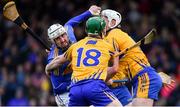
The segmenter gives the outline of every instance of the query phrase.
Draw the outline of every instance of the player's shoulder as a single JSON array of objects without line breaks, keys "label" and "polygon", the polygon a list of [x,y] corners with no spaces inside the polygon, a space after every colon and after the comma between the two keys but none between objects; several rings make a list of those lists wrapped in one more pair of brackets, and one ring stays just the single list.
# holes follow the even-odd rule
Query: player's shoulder
[{"label": "player's shoulder", "polygon": [[113,48],[113,45],[105,40],[103,40],[102,39],[101,44],[103,47],[107,47],[107,49],[109,49]]},{"label": "player's shoulder", "polygon": [[54,45],[53,43],[50,48],[50,51],[53,51],[56,47],[55,43]]},{"label": "player's shoulder", "polygon": [[54,44],[52,44],[50,48],[50,50],[48,54],[48,56],[52,56],[54,53],[54,49],[55,51],[56,45]]},{"label": "player's shoulder", "polygon": [[102,41],[101,39],[101,42],[109,46],[110,45],[112,45],[110,43],[103,39]]},{"label": "player's shoulder", "polygon": [[72,48],[80,46],[84,43],[84,39],[83,39],[79,40],[79,41],[72,44],[71,45],[70,47],[74,47]]},{"label": "player's shoulder", "polygon": [[115,35],[113,34],[118,35],[123,35],[128,36],[128,34],[124,31],[119,28],[115,28],[111,30],[110,33],[110,34]]},{"label": "player's shoulder", "polygon": [[85,40],[86,38],[82,39],[77,42],[73,44],[75,45],[78,45],[83,43],[87,40]]},{"label": "player's shoulder", "polygon": [[47,59],[48,61],[54,58],[54,56],[56,45],[54,44],[52,44],[50,48],[50,52],[49,50]]},{"label": "player's shoulder", "polygon": [[76,46],[77,46],[78,42],[71,44],[72,45],[68,48],[72,48]]}]

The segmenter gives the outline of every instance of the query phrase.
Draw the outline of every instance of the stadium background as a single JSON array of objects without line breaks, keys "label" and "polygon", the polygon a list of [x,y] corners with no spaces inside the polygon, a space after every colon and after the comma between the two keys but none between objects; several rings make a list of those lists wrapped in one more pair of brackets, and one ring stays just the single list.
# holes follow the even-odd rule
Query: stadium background
[{"label": "stadium background", "polygon": [[[152,66],[156,68],[158,71],[162,71],[172,76],[176,81],[172,88],[165,87],[161,89],[159,102],[158,100],[154,105],[169,105],[171,106],[176,105],[180,105],[180,58],[179,40],[180,40],[180,0],[135,0],[137,1],[129,0],[15,0],[18,10],[20,14],[27,24],[37,33],[46,40],[47,38],[47,30],[48,26],[54,23],[58,23],[63,24],[71,18],[81,13],[89,8],[93,4],[100,6],[104,9],[110,8],[120,12],[123,19],[120,27],[130,35],[137,41],[149,31],[153,27],[157,28],[158,36],[156,40],[150,45],[142,47],[148,58]],[[21,104],[30,105],[56,105],[54,99],[51,88],[51,85],[48,78],[45,74],[44,70],[46,63],[46,57],[47,55],[44,49],[30,36],[29,36],[24,32],[16,25],[2,18],[2,13],[0,13],[0,105],[4,106],[7,105],[12,105],[15,103],[21,105]],[[78,39],[82,39],[85,35],[84,28],[84,23],[74,29]]]}]

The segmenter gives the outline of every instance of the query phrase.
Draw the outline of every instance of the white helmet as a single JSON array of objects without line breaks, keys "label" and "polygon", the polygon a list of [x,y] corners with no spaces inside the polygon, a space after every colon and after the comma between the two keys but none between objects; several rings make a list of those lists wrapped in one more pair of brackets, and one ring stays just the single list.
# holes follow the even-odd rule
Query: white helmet
[{"label": "white helmet", "polygon": [[108,25],[110,26],[110,23],[113,19],[116,20],[116,24],[115,25],[110,27],[110,28],[113,28],[120,24],[120,23],[122,19],[121,14],[119,12],[109,9],[105,9],[107,10],[103,10],[101,13],[101,15],[106,16],[108,18],[109,24]]},{"label": "white helmet", "polygon": [[53,40],[52,41],[59,36],[65,33],[66,33],[66,32],[65,28],[61,25],[57,23],[58,24],[55,24],[51,25],[48,29],[48,35],[49,39]]}]

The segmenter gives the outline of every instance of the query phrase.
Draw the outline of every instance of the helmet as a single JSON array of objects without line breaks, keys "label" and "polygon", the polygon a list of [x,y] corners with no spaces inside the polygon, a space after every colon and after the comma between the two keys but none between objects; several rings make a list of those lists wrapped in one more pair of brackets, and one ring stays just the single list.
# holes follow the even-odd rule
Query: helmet
[{"label": "helmet", "polygon": [[88,34],[98,35],[102,32],[105,27],[105,23],[106,24],[104,20],[105,19],[103,19],[100,17],[99,17],[95,16],[97,17],[92,17],[87,20],[86,25],[86,30]]},{"label": "helmet", "polygon": [[63,34],[67,32],[66,31],[65,28],[61,25],[57,23],[58,24],[55,24],[51,25],[48,29],[48,35],[49,39],[53,40],[54,39]]},{"label": "helmet", "polygon": [[101,13],[101,15],[106,16],[108,18],[109,24],[107,25],[110,25],[110,23],[113,19],[116,20],[116,24],[115,25],[110,27],[111,28],[113,28],[120,24],[120,23],[122,19],[121,14],[119,12],[109,9],[105,9],[107,10],[103,10]]}]

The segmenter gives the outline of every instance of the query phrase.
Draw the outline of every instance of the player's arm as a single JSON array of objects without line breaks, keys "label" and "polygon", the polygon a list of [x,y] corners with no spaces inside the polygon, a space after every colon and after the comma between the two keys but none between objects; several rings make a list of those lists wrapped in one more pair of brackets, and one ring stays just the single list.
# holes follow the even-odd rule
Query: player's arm
[{"label": "player's arm", "polygon": [[63,53],[62,55],[55,57],[50,63],[46,65],[45,71],[48,76],[51,71],[52,70],[58,67],[63,64],[63,63],[67,61],[66,56],[65,58]]},{"label": "player's arm", "polygon": [[[47,62],[50,63],[54,58],[54,53],[55,45],[53,44],[50,49],[51,50],[46,53],[48,53]],[[47,73],[45,73],[49,76],[50,76],[50,72],[52,72],[50,71]]]},{"label": "player's arm", "polygon": [[77,26],[78,25],[83,21],[85,21],[85,20],[93,15],[101,13],[100,12],[101,8],[97,6],[94,5],[90,7],[89,10],[88,10],[81,14],[77,16],[72,18],[66,23],[64,27],[66,28],[69,38],[72,42],[76,42],[76,39],[74,34],[73,27]]},{"label": "player's arm", "polygon": [[[106,81],[107,81],[113,77],[118,71],[119,65],[119,57],[113,57],[112,56],[113,66],[109,67],[108,68],[107,76]],[[117,53],[116,51],[115,53]]]},{"label": "player's arm", "polygon": [[48,74],[49,74],[51,70],[52,70],[58,67],[67,61],[70,61],[71,59],[72,51],[75,44],[71,45],[65,53],[56,57],[48,64],[47,63],[45,70],[47,75]]},{"label": "player's arm", "polygon": [[107,81],[111,78],[118,72],[119,64],[119,57],[112,57],[116,54],[119,53],[118,44],[117,45],[116,41],[113,41],[111,45],[111,49],[110,47],[111,51],[109,51],[111,56],[111,59],[113,59],[109,61],[111,61],[110,64],[112,62],[113,66],[112,64],[111,67],[108,67],[108,73],[106,81]]},{"label": "player's arm", "polygon": [[95,5],[93,5],[89,8],[90,9],[81,14],[77,16],[70,19],[65,25],[65,26],[69,26],[67,25],[74,27],[81,23],[82,21],[86,21],[85,20],[93,15],[99,15],[101,10],[101,8]]}]

